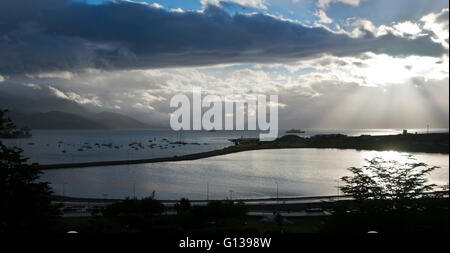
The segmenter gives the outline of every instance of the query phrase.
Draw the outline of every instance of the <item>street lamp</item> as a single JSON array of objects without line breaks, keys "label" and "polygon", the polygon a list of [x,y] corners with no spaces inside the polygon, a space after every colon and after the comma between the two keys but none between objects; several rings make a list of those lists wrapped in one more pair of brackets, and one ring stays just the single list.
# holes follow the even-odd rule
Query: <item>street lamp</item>
[{"label": "street lamp", "polygon": [[275,183],[276,183],[276,195],[277,203],[278,205],[279,193],[279,188],[277,180]]}]

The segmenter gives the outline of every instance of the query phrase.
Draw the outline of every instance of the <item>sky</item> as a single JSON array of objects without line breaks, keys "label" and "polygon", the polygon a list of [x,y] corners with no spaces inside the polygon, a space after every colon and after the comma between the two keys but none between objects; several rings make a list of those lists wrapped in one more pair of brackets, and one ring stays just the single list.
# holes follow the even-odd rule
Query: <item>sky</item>
[{"label": "sky", "polygon": [[64,110],[74,112],[81,108],[93,111],[111,111],[126,114],[157,127],[169,127],[169,114],[175,109],[169,107],[171,97],[178,94],[191,94],[193,86],[201,87],[205,95],[257,94],[278,95],[280,128],[424,128],[428,125],[435,128],[449,128],[449,34],[448,1],[410,0],[176,0],[141,1],[77,0],[1,0],[0,5],[0,106],[33,111]]}]

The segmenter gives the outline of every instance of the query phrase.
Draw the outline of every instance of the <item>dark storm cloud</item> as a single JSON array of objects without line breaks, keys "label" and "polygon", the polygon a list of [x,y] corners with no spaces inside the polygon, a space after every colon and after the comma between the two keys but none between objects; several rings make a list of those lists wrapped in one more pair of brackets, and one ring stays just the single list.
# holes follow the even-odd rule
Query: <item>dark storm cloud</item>
[{"label": "dark storm cloud", "polygon": [[391,34],[375,37],[368,32],[365,37],[355,39],[343,34],[335,34],[323,28],[311,28],[263,14],[246,15],[242,14],[229,15],[219,7],[209,5],[203,12],[191,11],[182,13],[169,11],[143,4],[118,1],[100,5],[90,5],[63,0],[1,0],[0,5],[0,74],[32,73],[45,71],[68,70],[76,71],[83,68],[120,69],[150,68],[205,65],[225,63],[250,62],[282,62],[323,53],[338,55],[349,55],[369,51],[380,53],[399,54],[440,55],[446,51],[440,45],[432,42],[429,37],[422,37],[414,40],[397,37]]},{"label": "dark storm cloud", "polygon": [[448,27],[449,19],[449,12],[447,8],[446,10],[444,10],[439,14],[438,14],[436,18],[436,22],[441,23],[445,23]]}]

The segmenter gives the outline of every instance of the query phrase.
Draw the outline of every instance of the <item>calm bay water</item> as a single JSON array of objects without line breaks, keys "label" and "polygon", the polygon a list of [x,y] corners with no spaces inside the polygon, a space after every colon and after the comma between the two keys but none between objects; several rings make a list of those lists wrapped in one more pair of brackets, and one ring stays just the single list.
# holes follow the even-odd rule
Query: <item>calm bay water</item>
[{"label": "calm bay water", "polygon": [[[32,130],[33,137],[28,139],[1,139],[2,142],[9,146],[16,146],[24,150],[24,155],[30,158],[29,163],[51,164],[62,163],[139,159],[176,156],[220,149],[232,145],[227,139],[234,138],[258,138],[259,132],[255,131],[219,131],[215,132],[201,131],[184,131],[184,132],[144,130],[135,131],[117,130]],[[335,134],[339,133],[351,136],[358,136],[363,134],[374,135],[400,134],[402,129],[376,129],[326,130],[305,129],[307,133],[298,136],[310,136],[320,134]],[[448,132],[448,129],[433,129],[432,132]],[[188,143],[185,145],[169,144],[178,141],[182,141]],[[409,132],[426,132],[426,129],[413,129]],[[279,136],[285,135],[285,131],[279,130]]]},{"label": "calm bay water", "polygon": [[[224,199],[232,195],[233,199],[240,198],[250,198],[275,197],[278,183],[279,196],[311,196],[337,194],[338,179],[348,173],[346,168],[353,166],[361,166],[366,158],[381,157],[391,160],[402,160],[407,153],[327,149],[282,149],[280,150],[261,150],[238,153],[192,161],[171,162],[122,166],[97,167],[48,171],[42,176],[42,180],[50,182],[56,194],[64,194],[68,196],[103,198],[123,198],[129,196],[145,197],[150,195],[155,190],[157,199],[179,199],[183,197],[194,199]],[[448,184],[449,172],[449,155],[415,153],[415,157],[420,161],[439,167],[430,177],[430,181],[439,185]]]},{"label": "calm bay water", "polygon": [[[405,153],[326,149],[286,149],[251,151],[191,161],[172,162],[123,166],[96,167],[45,171],[41,180],[50,182],[56,194],[77,197],[109,198],[140,197],[150,196],[154,189],[158,199],[178,199],[185,197],[192,199],[223,199],[228,197],[243,198],[275,197],[278,183],[279,196],[309,196],[337,194],[338,179],[347,173],[346,168],[363,165],[365,159],[379,156],[389,159],[401,160]],[[68,130],[35,130],[31,139],[0,140],[8,146],[16,146],[24,149],[24,155],[30,158],[29,162],[45,164],[97,161],[139,159],[176,156],[220,149],[232,145],[227,139],[240,137],[257,138],[259,133],[255,131],[186,131],[182,133],[171,131],[154,131],[144,130],[140,131]],[[449,173],[449,155],[414,153],[418,160],[441,168],[435,171],[430,178],[433,183],[440,184],[448,183]],[[306,133],[299,136],[310,136],[318,134],[334,134],[341,133],[351,136],[400,134],[402,129],[336,130],[316,130],[306,129]],[[432,132],[448,132],[448,129],[433,129]],[[426,129],[414,129],[408,131],[423,133]],[[177,141],[184,141],[187,145],[169,144]],[[284,131],[280,131],[280,136],[285,135]]]}]

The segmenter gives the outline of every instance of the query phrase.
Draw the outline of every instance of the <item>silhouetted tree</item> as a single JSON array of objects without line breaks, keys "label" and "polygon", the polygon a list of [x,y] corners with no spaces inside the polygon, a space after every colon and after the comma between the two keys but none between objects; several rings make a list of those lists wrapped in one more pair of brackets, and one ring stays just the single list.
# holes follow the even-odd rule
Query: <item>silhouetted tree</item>
[{"label": "silhouetted tree", "polygon": [[127,198],[119,202],[114,203],[105,207],[102,213],[106,216],[119,216],[134,215],[151,216],[156,214],[160,214],[165,210],[164,205],[160,201],[155,198],[153,193],[153,196],[140,199],[132,198]]},{"label": "silhouetted tree", "polygon": [[15,125],[13,124],[11,119],[8,117],[6,115],[8,111],[6,110],[0,110],[0,132],[5,131],[11,130],[15,129]]},{"label": "silhouetted tree", "polygon": [[353,173],[353,176],[346,176],[341,179],[347,184],[339,188],[345,193],[354,197],[359,202],[370,200],[388,201],[392,204],[391,207],[395,209],[403,208],[403,204],[411,200],[423,197],[425,193],[433,189],[436,185],[432,184],[428,184],[426,178],[432,171],[439,167],[431,166],[421,162],[417,162],[413,156],[408,155],[405,162],[394,161],[394,160],[387,161],[377,157],[370,160],[366,160],[368,164],[360,168],[354,167],[349,168],[349,171]]},{"label": "silhouetted tree", "polygon": [[153,192],[152,196],[140,199],[134,198],[126,198],[126,199],[112,204],[105,207],[102,211],[103,217],[115,220],[123,227],[123,232],[130,230],[133,230],[147,232],[151,232],[154,225],[154,220],[155,216],[159,215],[164,212],[165,208],[161,201],[157,200],[155,197],[155,192]]},{"label": "silhouetted tree", "polygon": [[[0,140],[0,231],[7,232],[21,232],[44,231],[50,229],[52,224],[58,213],[56,207],[51,205],[51,190],[47,182],[37,182],[40,176],[41,171],[35,166],[26,164],[27,159],[22,156],[23,150],[15,147],[11,148],[7,147]],[[15,127],[10,118],[6,116],[7,110],[0,110],[0,132],[14,130]]]}]

